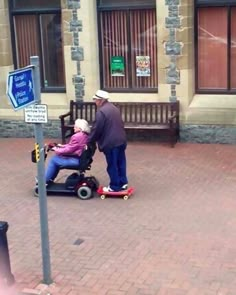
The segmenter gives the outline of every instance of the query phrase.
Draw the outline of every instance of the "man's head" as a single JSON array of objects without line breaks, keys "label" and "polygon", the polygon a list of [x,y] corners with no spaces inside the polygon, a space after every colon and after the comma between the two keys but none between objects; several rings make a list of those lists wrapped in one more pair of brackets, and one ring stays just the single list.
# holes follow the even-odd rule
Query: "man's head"
[{"label": "man's head", "polygon": [[97,90],[94,96],[93,95],[93,100],[95,100],[95,102],[98,107],[100,106],[109,99],[109,93],[105,91],[101,90]]}]

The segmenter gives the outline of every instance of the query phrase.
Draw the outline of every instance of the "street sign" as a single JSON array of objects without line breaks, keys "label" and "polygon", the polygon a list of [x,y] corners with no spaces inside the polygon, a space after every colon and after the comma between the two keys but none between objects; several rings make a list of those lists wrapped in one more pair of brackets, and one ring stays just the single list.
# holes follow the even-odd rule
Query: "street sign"
[{"label": "street sign", "polygon": [[47,123],[48,121],[47,105],[43,104],[33,104],[35,105],[31,105],[28,107],[24,108],[24,114],[25,122],[28,123]]},{"label": "street sign", "polygon": [[12,104],[14,109],[17,110],[21,109],[35,102],[34,88],[33,77],[33,66],[31,65],[24,68],[14,71],[10,72],[7,79],[7,94]]}]

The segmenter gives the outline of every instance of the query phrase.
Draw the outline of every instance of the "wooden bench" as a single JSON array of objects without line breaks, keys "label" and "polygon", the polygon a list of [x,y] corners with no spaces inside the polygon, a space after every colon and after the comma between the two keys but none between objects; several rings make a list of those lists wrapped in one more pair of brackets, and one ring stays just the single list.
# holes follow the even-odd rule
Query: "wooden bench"
[{"label": "wooden bench", "polygon": [[[168,138],[173,148],[179,137],[179,101],[174,102],[146,102],[112,102],[119,108],[124,124],[126,130],[154,130],[159,135],[166,135]],[[65,143],[67,138],[73,134],[73,126],[75,119],[80,118],[86,119],[91,126],[95,120],[96,108],[97,110],[95,102],[80,102],[70,101],[70,111],[60,116],[61,126],[62,142]]]}]

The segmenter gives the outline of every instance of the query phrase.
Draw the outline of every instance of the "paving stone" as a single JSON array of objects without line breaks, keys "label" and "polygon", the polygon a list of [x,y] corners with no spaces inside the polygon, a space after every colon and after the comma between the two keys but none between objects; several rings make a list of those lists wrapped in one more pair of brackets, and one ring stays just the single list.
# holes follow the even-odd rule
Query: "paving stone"
[{"label": "paving stone", "polygon": [[[0,186],[0,217],[9,223],[9,228],[7,233],[12,271],[16,280],[14,288],[0,285],[0,295],[18,295],[34,294],[71,295],[147,294],[162,295],[236,295],[235,273],[236,267],[235,233],[236,223],[235,213],[236,207],[236,145],[178,143],[173,149],[168,144],[136,142],[128,142],[127,157],[129,184],[135,187],[135,194],[127,201],[118,198],[109,198],[102,200],[97,196],[85,202],[74,197],[47,197],[51,263],[53,284],[49,286],[42,284],[42,262],[39,209],[39,200],[32,195],[36,165],[30,162],[30,153],[34,146],[34,139],[0,138],[1,161]],[[104,155],[96,151],[91,171],[87,174],[96,176],[102,185],[108,185]],[[65,170],[60,172],[58,179],[66,178],[71,172]],[[76,241],[84,241],[77,246]]]}]

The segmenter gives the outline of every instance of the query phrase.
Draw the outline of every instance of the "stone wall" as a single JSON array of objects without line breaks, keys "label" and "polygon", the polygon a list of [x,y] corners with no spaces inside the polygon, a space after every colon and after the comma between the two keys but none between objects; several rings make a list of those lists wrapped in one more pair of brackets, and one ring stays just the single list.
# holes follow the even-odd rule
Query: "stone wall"
[{"label": "stone wall", "polygon": [[5,0],[4,1],[0,1],[0,33],[1,31],[0,38],[0,67],[7,66],[11,65],[12,63],[11,44],[11,41],[9,25],[8,8],[8,2],[9,1]]},{"label": "stone wall", "polygon": [[1,0],[0,3],[0,57],[0,97],[1,105],[5,107],[7,107],[7,102],[5,92],[6,94],[6,76],[9,71],[12,70],[12,63],[13,63],[12,59],[11,38],[9,24],[8,4],[8,0]]},{"label": "stone wall", "polygon": [[82,30],[82,22],[78,18],[78,9],[80,9],[80,0],[69,0],[65,1],[62,1],[62,12],[64,25],[64,33],[65,45],[70,45],[71,53],[71,61],[76,62],[76,74],[73,75],[72,82],[74,86],[75,92],[75,99],[78,101],[82,101],[84,96],[84,76],[81,75],[81,67],[80,62],[84,60],[84,51],[82,47],[80,47],[79,34]]},{"label": "stone wall", "polygon": [[209,143],[232,144],[236,144],[236,127],[232,126],[218,125],[182,125],[180,130],[181,142],[203,143]]},{"label": "stone wall", "polygon": [[[0,119],[0,131],[1,137],[6,138],[32,138],[35,136],[34,131],[34,124],[25,123],[24,121],[14,120]],[[60,139],[61,137],[60,124],[59,120],[51,120],[49,123],[41,125],[43,126],[43,131],[45,139],[46,138],[56,138]]]},{"label": "stone wall", "polygon": [[179,12],[179,8],[180,0],[165,0],[165,3],[168,7],[168,16],[166,17],[165,26],[169,31],[169,37],[167,41],[165,43],[165,53],[170,59],[170,63],[167,69],[166,75],[167,75],[166,79],[166,83],[170,85],[171,87],[171,96],[169,97],[170,101],[177,101],[176,86],[178,84],[180,84],[180,73],[178,69],[177,68],[177,64],[176,59],[181,53],[181,42],[177,41],[176,37],[177,31],[180,28],[181,24]]},{"label": "stone wall", "polygon": [[[232,144],[236,144],[236,128],[232,126],[201,125],[181,125],[180,130],[180,142],[205,143],[213,143]],[[34,124],[28,124],[23,121],[9,120],[0,120],[0,131],[1,137],[6,138],[34,138]],[[52,120],[48,123],[43,125],[43,130],[44,138],[54,139],[60,142],[61,138],[60,124],[59,120]],[[139,130],[127,132],[127,136],[129,141],[137,140],[150,142],[151,141],[162,141],[163,139],[156,136],[155,132],[150,132]]]}]

